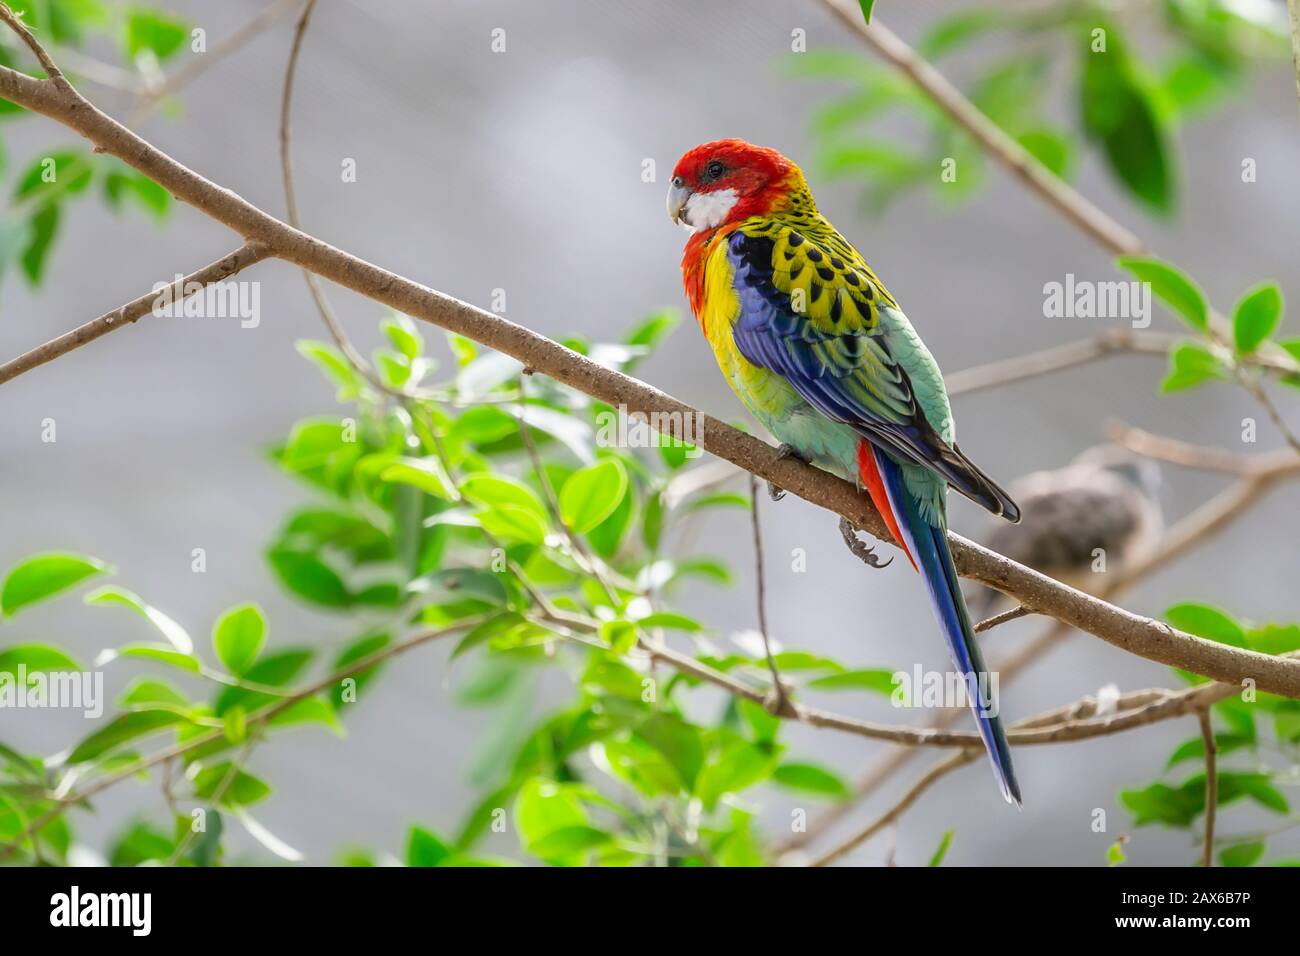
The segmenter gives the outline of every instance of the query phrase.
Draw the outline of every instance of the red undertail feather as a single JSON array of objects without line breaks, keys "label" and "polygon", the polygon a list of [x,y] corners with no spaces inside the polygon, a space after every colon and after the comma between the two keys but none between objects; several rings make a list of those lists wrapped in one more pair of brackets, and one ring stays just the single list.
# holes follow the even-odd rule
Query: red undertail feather
[{"label": "red undertail feather", "polygon": [[858,447],[858,455],[859,477],[863,487],[867,490],[873,504],[884,520],[887,528],[907,557],[915,570],[919,570],[915,559],[908,548],[906,540],[900,530],[886,491],[883,480],[876,463],[873,447],[867,440],[860,440]]}]

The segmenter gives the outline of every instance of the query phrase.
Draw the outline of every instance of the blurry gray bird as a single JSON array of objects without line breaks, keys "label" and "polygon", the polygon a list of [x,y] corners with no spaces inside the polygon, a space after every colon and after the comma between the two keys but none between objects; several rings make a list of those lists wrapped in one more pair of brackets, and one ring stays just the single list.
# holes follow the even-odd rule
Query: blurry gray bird
[{"label": "blurry gray bird", "polygon": [[[1084,592],[1096,593],[1105,581],[1151,554],[1162,535],[1163,519],[1157,495],[1162,480],[1158,464],[1109,443],[1089,449],[1064,468],[1028,474],[1008,487],[1008,494],[1021,505],[1022,520],[1019,524],[999,523],[982,539],[989,548]],[[982,589],[971,604],[981,618],[994,610],[1001,595],[992,589]]]}]

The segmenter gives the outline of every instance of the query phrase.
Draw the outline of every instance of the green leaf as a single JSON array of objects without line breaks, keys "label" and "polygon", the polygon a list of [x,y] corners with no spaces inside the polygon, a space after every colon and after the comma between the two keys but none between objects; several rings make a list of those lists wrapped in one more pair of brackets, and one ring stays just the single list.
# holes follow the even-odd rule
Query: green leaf
[{"label": "green leaf", "polygon": [[235,706],[226,711],[223,717],[223,733],[226,740],[233,745],[239,745],[247,739],[247,712],[240,706]]},{"label": "green leaf", "polygon": [[619,620],[601,622],[599,630],[600,637],[608,644],[613,653],[620,655],[625,654],[633,648],[638,640],[635,626],[627,621]]},{"label": "green leaf", "polygon": [[837,800],[845,799],[851,795],[851,790],[840,777],[828,769],[811,763],[787,762],[776,767],[772,774],[773,781],[788,788],[828,797]]},{"label": "green leaf", "polygon": [[1253,629],[1246,634],[1246,644],[1252,649],[1269,655],[1279,655],[1300,649],[1300,625],[1284,625],[1268,624]]},{"label": "green leaf", "polygon": [[1250,289],[1236,305],[1233,320],[1234,339],[1237,351],[1243,354],[1250,354],[1275,331],[1281,321],[1283,308],[1283,296],[1277,282],[1264,282]]},{"label": "green leaf", "polygon": [[265,782],[241,769],[235,770],[230,762],[223,762],[202,770],[194,777],[194,788],[196,797],[201,800],[213,802],[220,807],[229,808],[254,805],[270,795],[272,789]]},{"label": "green leaf", "polygon": [[1083,73],[1079,84],[1084,130],[1089,137],[1101,145],[1110,169],[1130,193],[1157,212],[1169,212],[1174,202],[1173,137],[1159,86],[1146,76],[1139,63],[1125,53],[1117,30],[1113,24],[1107,27],[1108,47],[1105,52],[1083,51]]},{"label": "green leaf", "polygon": [[606,458],[595,464],[575,472],[564,484],[559,494],[560,513],[564,524],[575,533],[584,534],[599,524],[615,510],[627,489],[628,479],[624,466],[617,458]]},{"label": "green leaf", "polygon": [[23,272],[33,286],[38,285],[42,280],[47,258],[58,230],[60,219],[60,206],[56,203],[49,203],[41,208],[31,217],[27,242],[21,253],[20,262]]},{"label": "green leaf", "polygon": [[408,360],[413,360],[420,356],[423,350],[423,345],[415,324],[409,317],[401,314],[396,314],[392,317],[384,320],[380,326],[396,350]]},{"label": "green leaf", "polygon": [[831,674],[816,678],[808,682],[807,687],[824,690],[864,689],[892,696],[895,689],[894,672],[883,669],[865,669],[863,670],[850,670]]},{"label": "green leaf", "polygon": [[21,177],[14,193],[15,200],[32,198],[40,203],[56,202],[60,196],[83,193],[93,178],[93,164],[87,152],[74,150],[63,150],[39,157],[28,166]]},{"label": "green leaf", "polygon": [[691,500],[686,506],[686,511],[694,511],[717,507],[732,507],[747,510],[751,507],[750,499],[745,495],[732,492],[723,492],[699,496]]},{"label": "green leaf", "polygon": [[468,476],[461,482],[460,492],[468,500],[476,504],[491,508],[509,505],[534,512],[538,517],[545,519],[547,515],[545,507],[535,492],[521,481],[500,475],[482,473]]},{"label": "green leaf", "polygon": [[98,588],[84,597],[85,604],[100,606],[115,606],[126,607],[148,620],[177,651],[184,655],[193,655],[193,641],[185,630],[176,622],[160,611],[145,603],[138,595],[119,587],[109,585]]},{"label": "green leaf", "polygon": [[[539,777],[534,777],[523,784],[515,800],[514,811],[515,822],[523,846],[527,849],[539,843],[550,834],[570,828],[590,825],[588,815],[570,787]],[[580,861],[565,851],[554,857],[541,857],[552,862],[576,862]]]},{"label": "green leaf", "polygon": [[253,665],[260,653],[266,638],[266,622],[262,611],[255,604],[245,604],[227,611],[217,621],[214,626],[212,641],[217,656],[230,672],[238,676],[246,673]]},{"label": "green leaf", "polygon": [[635,327],[625,340],[630,345],[651,349],[658,346],[662,340],[666,338],[680,322],[680,314],[674,309],[664,309],[652,314]]},{"label": "green leaf", "polygon": [[585,824],[555,829],[528,845],[528,849],[530,853],[543,859],[552,859],[572,856],[610,843],[613,839],[609,832]]},{"label": "green leaf", "polygon": [[[1176,748],[1166,763],[1166,767],[1172,767],[1181,762],[1188,761],[1202,761],[1205,755],[1204,740],[1200,736],[1189,739]],[[1223,755],[1252,745],[1254,741],[1252,737],[1232,734],[1215,734],[1216,753]]]},{"label": "green leaf", "polygon": [[944,859],[950,847],[955,831],[950,829],[944,833],[939,844],[927,865],[929,867],[933,868],[941,866]]},{"label": "green leaf", "polygon": [[691,792],[694,788],[705,762],[705,748],[699,729],[676,717],[666,714],[657,714],[642,723],[636,730],[636,736],[647,743],[664,756],[680,778],[682,791]]},{"label": "green leaf", "polygon": [[[245,681],[271,687],[282,687],[294,679],[310,661],[313,655],[310,650],[299,648],[272,652],[257,660],[242,676]],[[236,686],[226,686],[219,692],[214,705],[214,712],[219,718],[233,707],[240,706],[250,713],[269,703],[280,701],[280,697]]]},{"label": "green leaf", "polygon": [[1240,624],[1223,611],[1208,605],[1193,603],[1181,603],[1168,608],[1165,613],[1166,619],[1175,627],[1202,638],[1238,647],[1246,647],[1245,631]]},{"label": "green leaf", "polygon": [[432,832],[419,826],[412,826],[408,832],[406,854],[406,866],[411,867],[436,867],[453,853],[453,848]]},{"label": "green leaf", "polygon": [[1117,260],[1117,265],[1133,274],[1139,281],[1149,283],[1153,294],[1163,301],[1169,308],[1196,330],[1205,331],[1208,327],[1208,307],[1203,293],[1193,281],[1173,265],[1158,259],[1142,257],[1122,257]]},{"label": "green leaf", "polygon": [[317,724],[325,726],[337,736],[343,736],[343,729],[334,706],[323,697],[313,695],[298,699],[267,721],[267,726],[271,728],[280,728],[304,724]]},{"label": "green leaf", "polygon": [[864,18],[864,22],[869,25],[875,0],[859,0],[860,7]]},{"label": "green leaf", "polygon": [[170,644],[133,643],[114,649],[106,649],[97,656],[95,662],[98,668],[117,658],[129,658],[150,660],[166,664],[196,674],[201,673],[202,663],[198,657],[175,650]]},{"label": "green leaf", "polygon": [[1261,841],[1233,845],[1224,849],[1219,856],[1221,865],[1227,867],[1249,867],[1258,862],[1264,855],[1267,845]]},{"label": "green leaf", "polygon": [[1123,849],[1123,840],[1118,840],[1108,846],[1106,853],[1106,859],[1109,866],[1117,866],[1127,862],[1127,857]]},{"label": "green leaf", "polygon": [[700,622],[687,616],[670,612],[656,612],[648,615],[636,621],[636,626],[647,630],[659,628],[682,631],[692,633],[698,633],[704,629]]},{"label": "green leaf", "polygon": [[19,665],[23,666],[28,674],[52,672],[79,672],[84,670],[77,661],[61,649],[52,645],[39,643],[9,645],[0,650],[0,674],[13,675],[15,683]]},{"label": "green leaf", "polygon": [[1067,136],[1045,127],[1040,127],[1027,130],[1016,137],[1022,146],[1058,178],[1065,178],[1070,170],[1072,159],[1072,145]]},{"label": "green leaf", "polygon": [[361,381],[356,372],[343,354],[334,345],[314,340],[300,340],[295,343],[295,347],[300,354],[317,366],[338,389],[337,397],[339,401],[346,401],[356,396],[360,389]]},{"label": "green leaf", "polygon": [[118,836],[113,844],[109,859],[109,865],[115,867],[134,867],[150,861],[166,861],[171,855],[174,849],[174,841],[147,822],[137,820]]},{"label": "green leaf", "polygon": [[436,497],[449,501],[455,501],[457,496],[452,482],[439,461],[434,458],[411,458],[403,457],[387,467],[380,474],[380,480],[391,483],[395,482],[414,486]]},{"label": "green leaf", "polygon": [[179,51],[189,36],[188,26],[182,21],[160,10],[137,6],[129,9],[125,27],[124,44],[127,58],[133,62],[144,51],[149,50],[161,61],[165,61]]},{"label": "green leaf", "polygon": [[188,700],[180,691],[164,680],[152,677],[143,677],[134,680],[118,702],[123,708],[135,711],[144,710],[166,709],[186,716],[191,712]]},{"label": "green leaf", "polygon": [[275,548],[268,553],[268,559],[279,580],[290,592],[311,603],[327,607],[341,608],[350,606],[352,602],[350,592],[340,576],[319,558],[312,554],[287,549]]},{"label": "green leaf", "polygon": [[738,792],[768,777],[776,764],[777,756],[764,747],[746,742],[740,742],[732,745],[703,769],[697,782],[696,792],[706,808],[712,810],[724,794]]},{"label": "green leaf", "polygon": [[52,552],[34,556],[19,563],[9,573],[0,589],[0,613],[9,617],[21,608],[47,599],[88,578],[109,571],[108,566],[94,558],[71,553]]},{"label": "green leaf", "polygon": [[532,509],[511,505],[504,505],[476,512],[475,516],[483,530],[492,536],[513,542],[517,541],[532,544],[541,544],[545,539],[547,528],[544,518]]},{"label": "green leaf", "polygon": [[120,210],[124,199],[131,198],[158,221],[164,220],[170,208],[171,194],[164,188],[142,174],[135,171],[115,160],[115,164],[103,177],[103,189],[106,201],[114,211]]},{"label": "green leaf", "polygon": [[1126,790],[1120,792],[1120,801],[1135,815],[1135,825],[1141,826],[1153,823],[1161,823],[1167,826],[1182,828],[1188,827],[1204,808],[1204,785],[1200,790],[1184,788],[1174,788],[1162,783],[1157,783],[1141,790]]},{"label": "green leaf", "polygon": [[1231,797],[1231,785],[1235,784],[1236,789],[1267,809],[1280,814],[1289,814],[1290,810],[1288,800],[1272,783],[1267,773],[1220,773],[1220,793],[1221,801],[1225,801]]},{"label": "green leaf", "polygon": [[477,355],[477,344],[472,340],[453,332],[447,331],[446,336],[447,342],[459,368],[463,368],[472,362]]},{"label": "green leaf", "polygon": [[174,711],[155,709],[134,711],[122,714],[91,734],[75,747],[67,759],[68,764],[77,764],[93,760],[130,741],[156,733],[161,730],[183,723],[188,723],[187,719]]},{"label": "green leaf", "polygon": [[1008,19],[1005,11],[990,8],[965,11],[943,17],[929,29],[917,44],[917,52],[926,59],[934,60],[947,53],[966,45],[983,34],[1002,26]]},{"label": "green leaf", "polygon": [[1208,380],[1221,380],[1226,378],[1225,370],[1218,357],[1203,346],[1192,342],[1180,342],[1170,351],[1170,368],[1161,384],[1161,392],[1168,393],[1188,389],[1199,385]]}]

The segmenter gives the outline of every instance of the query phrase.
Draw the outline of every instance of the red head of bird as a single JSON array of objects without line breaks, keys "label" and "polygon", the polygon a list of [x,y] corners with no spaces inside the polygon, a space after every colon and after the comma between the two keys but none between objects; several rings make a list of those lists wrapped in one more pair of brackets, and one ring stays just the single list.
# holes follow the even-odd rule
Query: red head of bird
[{"label": "red head of bird", "polygon": [[668,196],[668,211],[671,218],[696,232],[709,230],[756,215],[765,215],[783,208],[795,192],[807,194],[800,168],[776,150],[751,144],[739,139],[723,139],[698,146],[687,152],[675,166]]}]

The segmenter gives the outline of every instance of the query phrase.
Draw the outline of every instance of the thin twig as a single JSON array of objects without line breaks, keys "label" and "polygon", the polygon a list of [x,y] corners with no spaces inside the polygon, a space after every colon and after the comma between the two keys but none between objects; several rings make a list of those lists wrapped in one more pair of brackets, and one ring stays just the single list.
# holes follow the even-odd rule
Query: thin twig
[{"label": "thin twig", "polygon": [[973,761],[980,753],[973,749],[964,749],[950,755],[934,765],[888,810],[849,838],[814,860],[809,865],[815,867],[825,867],[837,861],[880,831],[894,822],[935,783],[950,772]]},{"label": "thin twig", "polygon": [[772,651],[766,608],[766,592],[764,558],[759,511],[758,479],[751,474],[749,478],[751,526],[755,560],[755,583],[758,627],[772,681],[772,691],[766,703],[770,711],[776,714],[785,714],[790,707],[790,702]]},{"label": "thin twig", "polygon": [[1288,6],[1294,70],[1296,74],[1297,94],[1300,98],[1300,0],[1288,0]]},{"label": "thin twig", "polygon": [[164,78],[162,83],[140,95],[140,101],[133,112],[128,116],[127,125],[134,127],[144,121],[155,106],[166,97],[174,94],[225,59],[242,48],[272,25],[302,0],[280,0],[272,3],[233,32],[216,43],[206,53],[192,58],[174,72]]},{"label": "thin twig", "polygon": [[622,606],[617,590],[610,579],[609,570],[605,565],[587,546],[582,537],[574,532],[565,521],[560,507],[558,494],[546,470],[532,433],[532,427],[526,419],[526,380],[528,370],[524,370],[519,382],[520,413],[515,416],[523,443],[543,493],[543,499],[554,522],[562,531],[574,555],[597,580],[613,608],[617,609]]},{"label": "thin twig", "polygon": [[[946,388],[950,397],[974,392],[1046,375],[1116,355],[1133,354],[1166,357],[1170,349],[1187,337],[1170,333],[1150,332],[1128,329],[1113,329],[1079,340],[961,370],[944,376]],[[1279,349],[1279,354],[1252,353],[1237,360],[1280,374],[1300,374],[1300,362]]]},{"label": "thin twig", "polygon": [[72,91],[71,85],[66,79],[62,71],[24,23],[19,15],[15,14],[6,4],[0,3],[0,18],[14,31],[33,54],[51,82],[65,91]]},{"label": "thin twig", "polygon": [[120,328],[128,326],[153,311],[163,296],[170,305],[180,303],[197,287],[203,288],[224,280],[271,255],[269,248],[255,241],[247,243],[223,258],[173,283],[164,290],[153,290],[25,353],[0,366],[0,384],[70,352]]},{"label": "thin twig", "polygon": [[1209,709],[1201,710],[1198,716],[1204,747],[1206,773],[1203,865],[1208,868],[1213,866],[1214,835],[1218,794],[1217,769],[1217,748]]},{"label": "thin twig", "polygon": [[[288,223],[296,229],[301,229],[293,172],[291,149],[291,122],[293,94],[297,67],[305,35],[317,0],[306,0],[296,25],[282,87],[279,127],[279,147],[283,189]],[[305,268],[301,271],[317,310],[333,341],[350,364],[377,387],[386,390],[387,386],[351,342],[333,310],[316,275]]]},{"label": "thin twig", "polygon": [[1259,470],[1272,467],[1272,461],[1264,456],[1246,456],[1159,435],[1116,421],[1110,421],[1105,424],[1105,432],[1109,441],[1142,456],[1188,468],[1219,472],[1240,476],[1250,476]]},{"label": "thin twig", "polygon": [[1019,605],[1008,610],[992,616],[976,624],[973,629],[975,633],[981,633],[990,630],[1010,621],[1018,619],[1037,612],[1025,605]]}]

